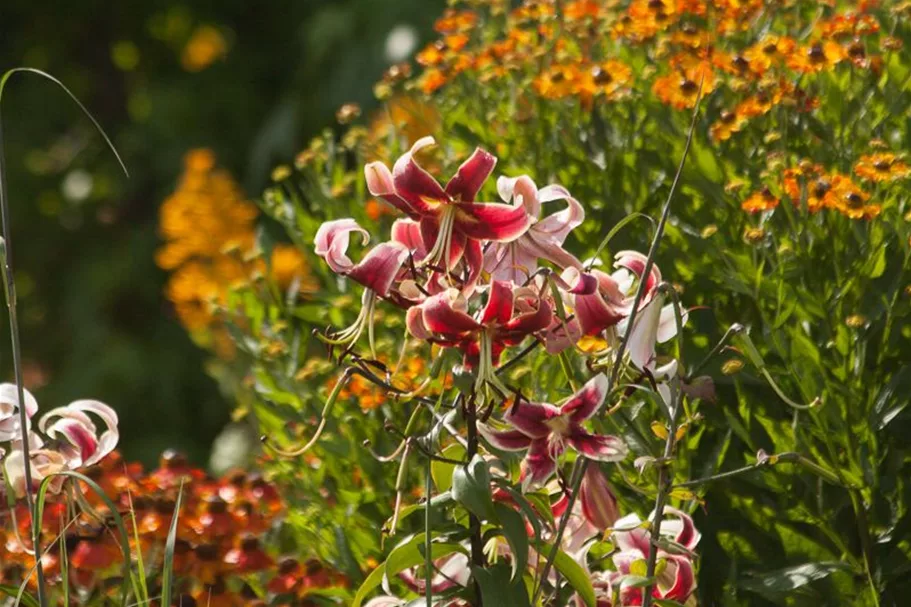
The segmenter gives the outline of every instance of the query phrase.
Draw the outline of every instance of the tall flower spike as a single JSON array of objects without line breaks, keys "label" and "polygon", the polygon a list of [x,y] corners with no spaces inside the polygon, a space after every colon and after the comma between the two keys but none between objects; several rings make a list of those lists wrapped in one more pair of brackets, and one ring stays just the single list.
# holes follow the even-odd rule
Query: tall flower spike
[{"label": "tall flower spike", "polygon": [[477,194],[496,164],[496,157],[479,148],[463,163],[444,188],[413,158],[417,152],[436,143],[432,137],[424,137],[415,142],[410,150],[399,158],[391,171],[382,162],[373,162],[365,166],[365,176],[369,192],[386,201],[419,223],[424,242],[430,249],[421,264],[442,267],[447,274],[465,256],[472,280],[480,273],[482,261],[481,240],[508,242],[519,238],[532,222],[524,208],[505,204],[475,202]]},{"label": "tall flower spike", "polygon": [[628,452],[623,440],[614,436],[591,434],[581,426],[602,407],[606,396],[608,381],[603,373],[591,379],[561,406],[523,401],[518,402],[504,415],[504,421],[513,426],[512,430],[500,431],[485,425],[479,426],[479,431],[491,444],[500,449],[514,451],[528,449],[523,464],[523,485],[527,487],[543,484],[556,470],[557,460],[568,445],[582,455],[597,461],[613,462],[623,460]]},{"label": "tall flower spike", "polygon": [[329,344],[350,347],[358,340],[366,327],[372,356],[376,359],[376,352],[374,336],[374,310],[377,297],[387,297],[396,278],[409,253],[408,247],[399,242],[393,241],[381,243],[370,250],[359,263],[355,264],[347,255],[351,232],[361,233],[363,245],[369,243],[369,233],[352,219],[348,218],[323,223],[318,230],[315,239],[315,252],[325,260],[332,270],[357,282],[366,287],[362,297],[362,308],[354,324],[338,333],[321,337]]}]

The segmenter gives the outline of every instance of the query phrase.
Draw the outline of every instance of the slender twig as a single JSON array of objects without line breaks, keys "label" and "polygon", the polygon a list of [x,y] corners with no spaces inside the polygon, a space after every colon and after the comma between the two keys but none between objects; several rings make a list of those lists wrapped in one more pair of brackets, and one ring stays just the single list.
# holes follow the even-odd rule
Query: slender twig
[{"label": "slender twig", "polygon": [[[476,401],[474,397],[463,398],[463,410],[466,422],[467,432],[466,460],[471,462],[478,451],[479,442],[478,438]],[[469,525],[471,556],[472,567],[483,567],[485,563],[481,525],[480,519],[473,512],[469,512]],[[475,578],[474,584],[476,597],[476,605],[481,606],[482,600],[479,584]]]},{"label": "slender twig", "polygon": [[733,336],[744,331],[743,325],[736,323],[731,325],[719,341],[706,356],[703,360],[698,363],[687,375],[687,379],[691,379],[699,373],[722,349]]}]

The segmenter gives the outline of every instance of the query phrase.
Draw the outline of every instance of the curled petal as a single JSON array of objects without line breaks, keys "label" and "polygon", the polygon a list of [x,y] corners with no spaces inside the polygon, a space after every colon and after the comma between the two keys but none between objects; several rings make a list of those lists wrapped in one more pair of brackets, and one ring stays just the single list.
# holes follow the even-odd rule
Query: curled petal
[{"label": "curled petal", "polygon": [[664,520],[661,527],[662,533],[671,536],[674,541],[688,549],[691,550],[696,546],[701,538],[700,532],[696,529],[692,519],[688,514],[676,508],[665,506],[665,513],[673,515],[677,517],[676,519]]},{"label": "curled petal", "polygon": [[399,271],[409,255],[408,249],[399,242],[384,242],[375,247],[354,267],[347,273],[348,277],[358,282],[381,296],[386,296]]},{"label": "curled petal", "polygon": [[[67,463],[63,455],[53,450],[40,449],[30,452],[31,476],[33,485],[32,490],[37,489],[43,480],[48,477],[68,469]],[[13,449],[3,462],[3,471],[6,482],[12,489],[13,494],[20,498],[26,494],[25,459],[23,451],[19,449]],[[66,477],[58,476],[49,485],[49,491],[54,494],[59,493]]]},{"label": "curled petal", "polygon": [[[118,417],[114,409],[99,401],[86,399],[75,401],[66,406],[51,410],[42,417],[38,427],[51,438],[64,438],[70,447],[64,449],[69,465],[74,468],[94,465],[115,449],[119,440]],[[105,429],[99,437],[96,428],[87,413],[95,415],[105,423]]]},{"label": "curled petal", "polygon": [[498,193],[504,202],[522,205],[530,217],[537,220],[540,215],[541,211],[537,187],[530,177],[524,175],[514,178],[509,178],[502,176],[498,179],[497,184]]},{"label": "curled petal", "polygon": [[481,323],[487,325],[508,323],[513,314],[513,293],[511,285],[504,281],[495,281],[491,282],[487,303],[482,313],[481,319]]},{"label": "curled petal", "polygon": [[563,453],[563,443],[551,443],[546,439],[537,439],[532,441],[528,451],[522,463],[522,485],[525,489],[542,485],[554,474],[557,466],[557,458]]},{"label": "curled petal", "polygon": [[666,555],[669,565],[675,565],[674,570],[673,584],[668,590],[661,592],[660,598],[668,599],[682,603],[686,601],[692,593],[695,588],[695,576],[693,570],[692,564],[686,557],[673,555]]},{"label": "curled petal", "polygon": [[435,215],[440,205],[448,203],[450,198],[434,177],[421,167],[412,157],[420,150],[435,143],[434,138],[429,136],[420,139],[414,143],[411,149],[397,160],[392,171],[393,181],[396,194],[401,198],[419,215]]},{"label": "curled petal", "polygon": [[576,267],[567,267],[561,274],[552,276],[558,287],[567,293],[579,295],[590,295],[594,293],[598,290],[599,284],[598,280],[593,274],[579,271]]},{"label": "curled petal", "polygon": [[529,335],[537,332],[546,330],[552,323],[554,318],[552,308],[546,300],[540,299],[537,303],[537,307],[516,316],[509,321],[498,334],[499,338],[511,344],[516,344]]},{"label": "curled petal", "polygon": [[481,187],[495,167],[497,160],[493,155],[480,148],[476,148],[472,154],[459,168],[456,173],[446,185],[445,191],[453,199],[464,202],[473,202],[476,198],[477,194]]},{"label": "curled petal", "polygon": [[570,232],[584,222],[585,215],[584,208],[576,199],[570,196],[568,191],[560,186],[549,186],[539,191],[539,201],[545,195],[549,201],[561,198],[567,200],[567,207],[561,211],[553,214],[538,222],[534,227],[536,234],[558,244],[562,244]]},{"label": "curled petal", "polygon": [[402,244],[409,249],[418,261],[424,258],[428,252],[422,236],[419,222],[409,219],[398,219],[392,224],[391,239]]},{"label": "curled petal", "polygon": [[552,405],[544,403],[536,403],[522,400],[511,407],[504,416],[504,421],[514,426],[517,430],[534,439],[542,439],[548,437],[551,433],[551,429],[546,422],[560,415],[562,411]]},{"label": "curled petal", "polygon": [[546,350],[550,355],[557,354],[566,349],[571,347],[581,339],[582,335],[581,327],[577,319],[574,318],[567,321],[562,321],[555,316],[551,325],[543,335]]},{"label": "curled petal", "polygon": [[359,232],[362,236],[362,244],[366,245],[369,241],[369,232],[358,225],[354,219],[346,218],[323,223],[318,230],[315,239],[315,253],[324,259],[333,271],[340,274],[346,274],[355,266],[346,253],[350,239],[350,232]]},{"label": "curled petal", "polygon": [[392,174],[386,165],[381,162],[373,162],[367,164],[364,169],[366,182],[368,190],[372,195],[378,197],[414,219],[418,216],[418,212],[406,201],[396,193]]},{"label": "curled petal", "polygon": [[608,328],[616,325],[625,317],[625,310],[621,307],[606,301],[600,291],[586,295],[576,295],[574,301],[575,314],[579,320],[582,331],[585,335],[596,335]]},{"label": "curled petal", "polygon": [[499,449],[506,451],[519,451],[527,449],[531,445],[532,439],[523,433],[515,429],[502,431],[496,430],[485,424],[479,424],[478,427],[479,432],[490,444]]},{"label": "curled petal", "polygon": [[509,242],[515,240],[525,233],[532,221],[523,208],[504,204],[492,203],[462,203],[457,206],[454,222],[455,229],[470,238],[500,242]]},{"label": "curled petal", "polygon": [[604,373],[600,373],[591,379],[568,400],[562,405],[562,414],[569,414],[574,423],[579,424],[588,419],[598,411],[604,402],[607,394],[608,384],[608,378]]},{"label": "curled petal", "polygon": [[[20,425],[19,401],[17,385],[3,382],[0,386],[0,442],[21,440],[23,431]],[[29,420],[38,411],[38,405],[36,399],[27,389],[23,389],[26,416]],[[27,425],[26,432],[30,427],[30,420]]]},{"label": "curled petal", "polygon": [[431,332],[446,335],[457,335],[467,333],[479,329],[480,325],[466,312],[467,304],[457,289],[448,289],[427,299],[422,305],[424,326]]},{"label": "curled petal", "polygon": [[589,458],[597,461],[610,462],[623,461],[629,450],[623,440],[615,436],[591,434],[577,426],[568,438],[568,442],[575,450]]},{"label": "curled petal", "polygon": [[406,311],[406,326],[410,334],[417,339],[429,339],[432,335],[425,325],[423,319],[423,309],[419,306],[413,306]]},{"label": "curled petal", "polygon": [[619,517],[619,512],[616,499],[608,482],[597,465],[591,464],[586,468],[580,490],[580,499],[583,515],[592,525],[602,531],[612,527]]},{"label": "curled petal", "polygon": [[[633,251],[620,251],[615,256],[615,267],[624,268],[635,274],[641,279],[644,272],[647,260],[647,256],[639,252]],[[646,282],[646,295],[650,294],[653,290],[662,280],[662,276],[657,264],[652,264],[650,274]]]},{"label": "curled petal", "polygon": [[622,552],[638,552],[640,556],[637,558],[644,558],[649,552],[650,547],[649,531],[641,526],[643,522],[635,512],[616,521],[614,525],[615,530],[612,535],[612,540],[615,546]]}]

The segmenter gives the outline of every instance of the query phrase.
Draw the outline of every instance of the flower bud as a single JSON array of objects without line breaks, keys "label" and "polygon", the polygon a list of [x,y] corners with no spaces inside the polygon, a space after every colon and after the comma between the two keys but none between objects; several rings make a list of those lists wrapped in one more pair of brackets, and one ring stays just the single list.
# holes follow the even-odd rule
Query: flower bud
[{"label": "flower bud", "polygon": [[595,462],[591,462],[587,468],[580,489],[580,499],[584,516],[589,522],[600,530],[611,528],[619,517],[619,513],[616,500],[609,483]]}]

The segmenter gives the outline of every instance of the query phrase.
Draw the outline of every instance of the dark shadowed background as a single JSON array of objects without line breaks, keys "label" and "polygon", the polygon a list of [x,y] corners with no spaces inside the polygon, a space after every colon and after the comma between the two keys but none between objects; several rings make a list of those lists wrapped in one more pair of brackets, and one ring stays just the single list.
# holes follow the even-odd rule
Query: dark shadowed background
[{"label": "dark shadowed background", "polygon": [[[207,146],[255,198],[274,164],[289,161],[309,136],[333,122],[334,111],[349,100],[370,107],[372,86],[386,67],[429,39],[434,18],[442,11],[444,0],[365,0],[248,2],[243,0],[121,2],[9,1],[0,8],[0,70],[24,65],[47,71],[63,81],[90,109],[114,141],[131,173],[126,180],[100,138],[62,91],[34,76],[14,76],[1,103],[27,387],[35,393],[43,410],[79,398],[97,398],[111,404],[121,415],[121,447],[128,457],[151,463],[162,449],[174,446],[204,464],[213,440],[228,421],[231,406],[204,372],[205,354],[192,344],[161,292],[167,274],[155,266],[158,205],[175,187],[187,149]],[[12,367],[5,312],[0,333],[0,376],[11,382]]]}]

